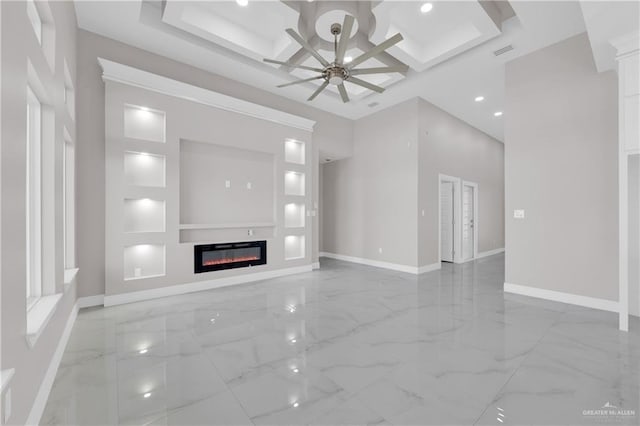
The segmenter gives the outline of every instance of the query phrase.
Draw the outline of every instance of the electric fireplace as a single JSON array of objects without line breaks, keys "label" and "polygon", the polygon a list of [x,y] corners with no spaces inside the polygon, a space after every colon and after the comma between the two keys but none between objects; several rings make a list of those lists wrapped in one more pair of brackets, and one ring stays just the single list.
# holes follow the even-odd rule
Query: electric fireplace
[{"label": "electric fireplace", "polygon": [[200,273],[221,270],[253,266],[266,264],[267,260],[266,241],[255,241],[251,242],[246,242],[200,245],[194,246],[194,259],[195,273]]}]

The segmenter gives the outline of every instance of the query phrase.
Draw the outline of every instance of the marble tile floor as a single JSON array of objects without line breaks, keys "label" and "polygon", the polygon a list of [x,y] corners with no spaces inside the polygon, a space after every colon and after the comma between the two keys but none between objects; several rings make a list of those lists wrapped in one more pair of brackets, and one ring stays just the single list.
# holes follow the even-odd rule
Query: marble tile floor
[{"label": "marble tile floor", "polygon": [[417,276],[326,259],[318,271],[245,285],[113,307],[81,310],[73,330],[42,419],[42,424],[87,425],[298,425],[365,425],[483,425],[638,424],[640,420],[640,321],[632,320],[630,333],[618,332],[615,314],[502,293],[504,255],[497,255],[461,265],[444,264],[442,270]]}]

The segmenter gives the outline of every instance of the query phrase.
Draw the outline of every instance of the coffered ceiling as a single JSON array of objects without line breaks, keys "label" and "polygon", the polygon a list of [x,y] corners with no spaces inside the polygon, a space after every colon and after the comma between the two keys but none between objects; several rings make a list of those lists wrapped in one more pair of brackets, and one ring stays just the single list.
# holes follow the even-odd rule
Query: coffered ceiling
[{"label": "coffered ceiling", "polygon": [[[343,21],[345,13],[356,19],[346,56],[356,57],[396,33],[402,33],[404,40],[383,53],[363,63],[359,67],[374,67],[406,64],[410,68],[406,74],[394,73],[362,76],[362,79],[386,88],[385,93],[379,94],[347,82],[351,102],[344,104],[333,85],[312,102],[313,106],[352,119],[356,119],[416,96],[421,97],[498,139],[503,140],[502,118],[493,115],[503,109],[504,85],[504,63],[514,58],[584,31],[584,23],[578,2],[434,1],[430,11],[421,13],[425,1],[297,1],[249,0],[244,7],[241,0],[201,2],[167,0],[159,1],[75,2],[79,26],[84,29],[254,86],[303,103],[320,83],[313,82],[282,88],[275,88],[279,84],[310,76],[308,71],[263,63],[263,57],[315,67],[319,63],[284,32],[288,28],[294,28],[327,59],[333,60],[333,45],[330,24]],[[498,56],[493,52],[510,45],[512,50]],[[473,101],[478,96],[485,97],[481,103]]]}]

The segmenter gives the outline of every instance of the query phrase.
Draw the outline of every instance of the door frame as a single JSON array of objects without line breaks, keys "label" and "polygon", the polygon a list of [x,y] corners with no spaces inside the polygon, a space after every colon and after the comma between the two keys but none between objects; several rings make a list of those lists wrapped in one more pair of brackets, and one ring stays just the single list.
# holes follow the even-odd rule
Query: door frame
[{"label": "door frame", "polygon": [[441,230],[442,208],[441,202],[442,190],[441,184],[445,182],[449,182],[453,183],[453,198],[454,204],[453,208],[454,224],[454,238],[453,245],[454,249],[453,262],[457,264],[461,262],[461,227],[461,187],[462,181],[460,178],[443,174],[439,174],[438,177],[438,257],[438,263],[441,264],[442,260],[442,248],[441,244],[442,240]]},{"label": "door frame", "polygon": [[[474,225],[473,230],[473,251],[472,258],[466,260],[461,258],[461,262],[465,262],[473,260],[477,258],[478,254],[478,211],[479,197],[478,184],[474,182],[468,181],[462,181],[462,189],[464,189],[464,186],[469,186],[473,188],[473,221]],[[462,220],[460,221],[460,229],[462,232]],[[461,256],[462,254],[462,237],[461,239]],[[461,191],[461,201],[464,194]],[[461,214],[461,219],[462,219],[462,212]]]}]

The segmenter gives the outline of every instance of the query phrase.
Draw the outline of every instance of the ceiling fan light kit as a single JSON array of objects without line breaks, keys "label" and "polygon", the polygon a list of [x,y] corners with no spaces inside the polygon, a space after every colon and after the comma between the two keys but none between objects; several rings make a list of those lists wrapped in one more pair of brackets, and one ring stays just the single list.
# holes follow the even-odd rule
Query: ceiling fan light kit
[{"label": "ceiling fan light kit", "polygon": [[355,67],[365,61],[376,56],[403,40],[402,35],[398,33],[366,52],[355,58],[345,61],[345,54],[354,22],[354,17],[350,15],[345,15],[343,24],[336,23],[332,24],[330,29],[334,39],[335,58],[333,62],[328,61],[293,29],[289,28],[285,31],[322,65],[322,68],[317,68],[264,58],[264,62],[283,65],[293,68],[303,69],[319,73],[318,76],[303,79],[280,85],[277,87],[285,87],[315,80],[323,79],[324,81],[308,99],[310,102],[330,84],[337,87],[343,102],[349,102],[349,97],[343,82],[347,81],[381,94],[386,89],[355,77],[355,75],[374,74],[395,72],[406,73],[409,66],[403,65],[373,68],[356,69]]}]

